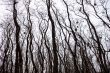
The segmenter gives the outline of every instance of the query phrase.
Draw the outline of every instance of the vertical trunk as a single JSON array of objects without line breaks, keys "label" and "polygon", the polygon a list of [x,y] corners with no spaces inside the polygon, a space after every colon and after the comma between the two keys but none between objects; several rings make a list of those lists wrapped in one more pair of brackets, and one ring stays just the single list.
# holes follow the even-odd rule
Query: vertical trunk
[{"label": "vertical trunk", "polygon": [[50,10],[50,4],[51,6],[50,1],[51,0],[47,0],[47,4],[48,16],[50,20],[52,28],[52,39],[53,51],[54,58],[53,63],[54,64],[53,69],[53,73],[58,73],[58,62],[57,49],[55,38],[56,34],[55,36],[56,31],[55,33],[55,27],[54,20],[52,18]]},{"label": "vertical trunk", "polygon": [[23,63],[22,59],[22,55],[20,47],[19,38],[20,30],[20,26],[18,24],[17,19],[17,15],[16,4],[16,0],[14,0],[13,3],[13,18],[16,29],[16,35],[15,33],[16,39],[16,54],[15,67],[15,73],[23,73],[22,65]]}]

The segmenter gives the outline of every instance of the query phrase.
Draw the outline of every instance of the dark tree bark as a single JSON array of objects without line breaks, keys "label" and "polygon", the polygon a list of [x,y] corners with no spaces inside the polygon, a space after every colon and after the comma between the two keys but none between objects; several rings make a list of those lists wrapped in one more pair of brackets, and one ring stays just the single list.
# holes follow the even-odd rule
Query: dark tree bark
[{"label": "dark tree bark", "polygon": [[20,47],[20,39],[19,41],[20,36],[19,38],[20,32],[20,26],[17,21],[17,15],[16,2],[17,4],[16,0],[14,0],[13,3],[13,18],[16,29],[15,35],[16,37],[16,54],[15,67],[15,73],[23,73],[23,66],[21,65],[23,65],[22,52],[21,48]]},{"label": "dark tree bark", "polygon": [[58,73],[58,60],[57,51],[56,40],[55,39],[56,35],[54,34],[56,34],[55,29],[55,24],[53,18],[52,20],[51,9],[51,4],[50,0],[46,0],[47,6],[48,16],[50,20],[52,29],[52,40],[53,52],[54,58],[53,62],[54,64],[53,69],[53,73]]}]

